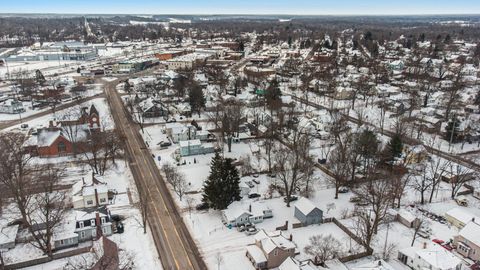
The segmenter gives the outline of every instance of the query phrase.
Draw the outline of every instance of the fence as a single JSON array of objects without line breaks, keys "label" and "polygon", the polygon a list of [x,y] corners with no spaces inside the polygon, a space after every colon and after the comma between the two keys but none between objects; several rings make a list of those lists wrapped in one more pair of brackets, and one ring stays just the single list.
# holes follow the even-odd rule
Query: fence
[{"label": "fence", "polygon": [[360,245],[364,247],[366,251],[359,253],[345,256],[339,259],[342,263],[354,260],[368,256],[372,255],[373,251],[371,247],[361,244],[362,242],[360,238],[351,231],[344,225],[335,218],[333,217],[328,219],[328,222],[332,222],[336,225],[350,237]]},{"label": "fence", "polygon": [[69,257],[78,255],[89,252],[92,246],[90,245],[88,246],[82,247],[67,251],[63,252],[55,253],[53,254],[53,258],[47,257],[43,257],[27,261],[16,263],[5,265],[4,268],[6,270],[20,269],[21,268],[29,267],[49,262],[53,260],[55,260]]}]

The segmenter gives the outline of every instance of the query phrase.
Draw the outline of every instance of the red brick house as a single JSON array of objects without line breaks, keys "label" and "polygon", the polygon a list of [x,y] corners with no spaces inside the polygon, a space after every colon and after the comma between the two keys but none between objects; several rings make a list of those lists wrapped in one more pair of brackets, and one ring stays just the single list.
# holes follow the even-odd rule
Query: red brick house
[{"label": "red brick house", "polygon": [[50,120],[49,127],[40,129],[38,129],[36,134],[31,136],[25,143],[24,147],[34,156],[47,157],[61,156],[74,154],[75,150],[77,153],[82,150],[82,146],[86,142],[93,132],[99,132],[100,125],[99,114],[96,108],[92,105],[88,111],[86,107],[82,109],[81,116],[76,120],[59,121],[57,124]]}]

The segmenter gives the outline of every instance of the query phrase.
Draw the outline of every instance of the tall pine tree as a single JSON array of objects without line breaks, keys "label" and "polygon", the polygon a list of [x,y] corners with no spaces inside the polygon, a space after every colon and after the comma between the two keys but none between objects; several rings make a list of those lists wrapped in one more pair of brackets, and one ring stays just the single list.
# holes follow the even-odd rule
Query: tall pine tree
[{"label": "tall pine tree", "polygon": [[403,147],[403,143],[400,135],[399,134],[395,134],[391,139],[388,144],[389,157],[391,161],[392,160],[397,157],[400,157],[402,153]]},{"label": "tall pine tree", "polygon": [[240,180],[238,171],[232,163],[232,159],[225,159],[220,156],[217,151],[211,163],[210,175],[204,184],[204,192],[202,200],[203,202],[208,204],[210,208],[219,209],[225,209],[232,202],[240,199],[240,193],[239,184]]}]

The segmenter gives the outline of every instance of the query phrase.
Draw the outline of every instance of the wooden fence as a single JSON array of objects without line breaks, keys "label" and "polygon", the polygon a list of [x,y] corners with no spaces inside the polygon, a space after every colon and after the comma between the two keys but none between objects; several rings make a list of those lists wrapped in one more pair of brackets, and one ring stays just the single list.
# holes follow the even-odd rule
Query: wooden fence
[{"label": "wooden fence", "polygon": [[27,261],[16,263],[5,265],[4,268],[6,270],[20,269],[22,268],[29,267],[49,262],[53,260],[55,260],[69,257],[78,255],[89,252],[90,251],[92,246],[90,245],[88,246],[82,247],[67,251],[63,252],[54,253],[53,258],[47,257],[42,257],[35,259]]}]

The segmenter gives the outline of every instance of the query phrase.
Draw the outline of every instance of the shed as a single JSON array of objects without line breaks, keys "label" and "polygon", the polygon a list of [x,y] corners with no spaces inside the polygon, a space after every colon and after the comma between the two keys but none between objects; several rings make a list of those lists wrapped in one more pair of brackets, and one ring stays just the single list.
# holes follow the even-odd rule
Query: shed
[{"label": "shed", "polygon": [[307,226],[313,224],[318,224],[322,222],[323,215],[323,211],[314,205],[311,201],[306,198],[301,198],[295,205],[294,216],[301,222],[303,226]]},{"label": "shed", "polygon": [[14,226],[9,226],[5,227],[0,230],[0,249],[11,249],[15,247],[15,242],[19,227],[19,225],[12,225]]}]

